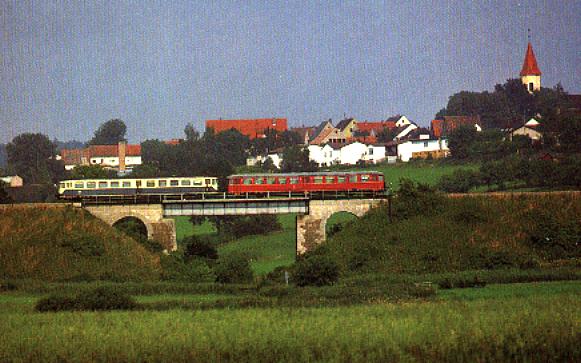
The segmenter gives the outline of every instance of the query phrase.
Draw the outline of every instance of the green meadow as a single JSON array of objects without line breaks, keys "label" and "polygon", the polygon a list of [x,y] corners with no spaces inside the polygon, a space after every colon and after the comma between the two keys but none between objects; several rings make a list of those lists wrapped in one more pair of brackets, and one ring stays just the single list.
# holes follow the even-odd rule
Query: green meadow
[{"label": "green meadow", "polygon": [[37,313],[33,311],[33,302],[40,296],[19,292],[0,294],[0,361],[31,362],[84,362],[88,361],[117,362],[154,361],[311,362],[460,361],[579,361],[581,354],[581,281],[568,282],[492,285],[482,288],[438,291],[437,296],[431,299],[398,303],[378,301],[369,304],[335,307],[311,308],[261,308],[194,310],[187,308],[187,302],[220,298],[213,295],[153,295],[136,297],[141,302],[160,302],[177,301],[176,309],[156,311]]}]

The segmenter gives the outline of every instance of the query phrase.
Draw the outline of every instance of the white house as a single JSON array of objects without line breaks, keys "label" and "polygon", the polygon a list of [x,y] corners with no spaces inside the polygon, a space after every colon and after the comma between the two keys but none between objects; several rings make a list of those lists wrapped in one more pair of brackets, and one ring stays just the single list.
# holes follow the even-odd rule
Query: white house
[{"label": "white house", "polygon": [[328,144],[323,145],[325,146],[311,145],[308,146],[309,154],[309,159],[315,162],[320,166],[330,166],[339,163],[340,156],[340,152],[332,147]]},{"label": "white house", "polygon": [[332,147],[328,144],[323,146],[309,145],[309,156],[310,160],[314,161],[320,166],[329,166],[334,164],[349,165],[354,165],[360,161],[375,163],[379,162],[385,159],[385,146],[379,145],[366,145],[360,142],[354,142],[341,146],[343,147]]},{"label": "white house", "polygon": [[424,158],[431,155],[436,158],[446,156],[449,152],[449,150],[446,139],[429,139],[421,138],[423,139],[411,140],[403,142],[397,145],[397,156],[402,162],[406,162],[415,157],[420,158]]},{"label": "white house", "polygon": [[413,123],[409,123],[409,124],[402,125],[403,129],[395,136],[394,140],[399,140],[404,138],[411,132],[416,129],[418,129],[418,127],[417,125]]},{"label": "white house", "polygon": [[278,153],[271,153],[265,156],[261,155],[248,157],[246,160],[246,165],[249,166],[255,166],[259,164],[260,163],[264,163],[269,157],[272,161],[274,166],[280,169],[282,161],[282,155]]}]

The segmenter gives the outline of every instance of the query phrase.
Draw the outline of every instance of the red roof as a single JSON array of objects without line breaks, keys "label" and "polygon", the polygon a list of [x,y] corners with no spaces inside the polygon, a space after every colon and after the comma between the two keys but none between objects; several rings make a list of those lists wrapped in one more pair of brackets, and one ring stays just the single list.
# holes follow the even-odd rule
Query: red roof
[{"label": "red roof", "polygon": [[[90,157],[117,157],[119,154],[118,145],[92,145],[88,147]],[[130,145],[126,145],[126,149],[125,156],[141,156],[141,145]]]},{"label": "red roof", "polygon": [[444,116],[444,119],[436,119],[431,121],[431,129],[433,134],[436,138],[440,138],[442,136],[446,136],[453,130],[461,126],[473,126],[480,123],[480,116]]},{"label": "red roof", "polygon": [[540,76],[541,72],[538,66],[532,47],[531,43],[529,41],[528,45],[523,65],[521,72],[520,71],[520,76],[527,76],[529,75]]},{"label": "red roof", "polygon": [[206,129],[213,128],[215,133],[218,133],[232,129],[235,129],[252,139],[257,138],[265,137],[266,129],[275,130],[280,132],[287,131],[287,118],[271,118],[267,119],[253,119],[231,120],[206,120]]},{"label": "red roof", "polygon": [[372,130],[376,132],[377,133],[381,131],[385,128],[391,129],[396,128],[396,122],[392,121],[382,121],[378,122],[358,122],[357,125],[357,130],[360,131],[364,131],[371,132]]}]

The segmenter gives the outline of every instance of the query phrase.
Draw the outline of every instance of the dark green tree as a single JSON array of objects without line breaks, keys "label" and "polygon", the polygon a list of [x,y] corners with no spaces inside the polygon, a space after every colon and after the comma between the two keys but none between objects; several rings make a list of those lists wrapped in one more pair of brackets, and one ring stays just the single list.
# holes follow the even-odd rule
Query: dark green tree
[{"label": "dark green tree", "polygon": [[318,168],[315,162],[310,160],[309,155],[309,150],[306,148],[302,148],[298,146],[292,146],[284,149],[283,155],[283,159],[281,167],[282,172],[309,172],[316,171]]},{"label": "dark green tree", "polygon": [[118,175],[114,170],[106,169],[98,165],[81,165],[75,167],[70,173],[70,179],[105,179],[114,178]]},{"label": "dark green tree", "polygon": [[22,177],[27,184],[40,184],[55,183],[64,176],[64,167],[63,162],[55,159],[56,151],[55,145],[50,141],[48,137],[42,134],[25,133],[15,137],[6,147],[9,167],[14,173]]},{"label": "dark green tree", "polygon": [[12,199],[8,194],[5,189],[6,185],[7,184],[2,181],[0,181],[0,204],[4,204],[11,203],[12,201]]},{"label": "dark green tree", "polygon": [[474,127],[470,126],[463,126],[454,130],[449,134],[448,141],[448,145],[452,158],[460,160],[467,160],[471,156],[470,149],[476,141],[478,137],[478,134]]},{"label": "dark green tree", "polygon": [[92,139],[87,143],[93,145],[111,145],[116,144],[121,141],[125,140],[126,129],[126,125],[122,120],[118,119],[112,119],[100,125],[98,129],[96,130]]}]

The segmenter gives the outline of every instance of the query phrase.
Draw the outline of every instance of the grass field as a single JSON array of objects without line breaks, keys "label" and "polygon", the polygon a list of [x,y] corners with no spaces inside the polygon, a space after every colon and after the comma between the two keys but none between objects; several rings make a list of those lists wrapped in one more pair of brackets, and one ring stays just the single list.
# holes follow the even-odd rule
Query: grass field
[{"label": "grass field", "polygon": [[[76,362],[89,361],[125,362],[130,361],[253,361],[333,361],[350,362],[395,361],[577,361],[581,358],[581,281],[530,284],[494,285],[483,288],[441,291],[435,300],[394,304],[379,301],[373,304],[331,308],[237,309],[198,311],[176,309],[167,311],[36,313],[31,309],[36,296],[7,293],[0,295],[0,361],[72,361]],[[146,302],[216,298],[177,295],[137,297]]]}]

